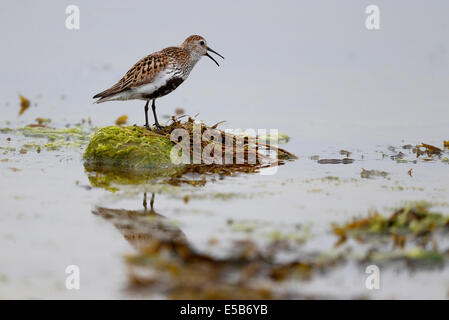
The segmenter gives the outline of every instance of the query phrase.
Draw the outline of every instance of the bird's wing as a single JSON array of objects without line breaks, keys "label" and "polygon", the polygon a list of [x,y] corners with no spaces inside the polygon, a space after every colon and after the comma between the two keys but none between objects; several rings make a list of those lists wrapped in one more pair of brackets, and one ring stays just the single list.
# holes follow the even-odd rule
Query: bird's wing
[{"label": "bird's wing", "polygon": [[162,52],[156,52],[145,57],[140,60],[126,73],[122,79],[110,88],[106,90],[95,95],[93,98],[104,98],[124,91],[144,84],[151,83],[156,76],[162,71],[166,69],[170,61],[169,57]]}]

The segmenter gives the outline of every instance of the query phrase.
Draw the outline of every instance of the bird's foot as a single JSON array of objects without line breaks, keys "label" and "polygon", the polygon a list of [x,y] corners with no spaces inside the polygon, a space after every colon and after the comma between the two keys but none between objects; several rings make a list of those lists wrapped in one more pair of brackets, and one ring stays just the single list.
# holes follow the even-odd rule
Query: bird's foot
[{"label": "bird's foot", "polygon": [[147,125],[149,124],[145,124],[144,126],[147,130],[152,131],[155,129],[156,129],[156,131],[162,130],[165,127],[163,126],[162,126],[158,123],[156,123],[152,126]]}]

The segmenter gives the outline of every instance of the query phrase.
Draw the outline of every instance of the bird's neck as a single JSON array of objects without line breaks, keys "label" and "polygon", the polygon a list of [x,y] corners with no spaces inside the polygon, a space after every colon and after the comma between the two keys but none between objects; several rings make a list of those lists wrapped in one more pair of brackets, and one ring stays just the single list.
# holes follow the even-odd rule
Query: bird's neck
[{"label": "bird's neck", "polygon": [[193,66],[192,67],[202,58],[202,54],[201,54],[197,52],[192,50],[188,50],[189,59],[189,63]]},{"label": "bird's neck", "polygon": [[178,59],[178,64],[181,68],[184,79],[185,78],[189,75],[191,71],[198,61],[201,59],[202,55],[200,55],[191,50],[188,49],[181,46],[181,48],[184,52],[185,53],[184,57],[186,58],[179,60]]}]

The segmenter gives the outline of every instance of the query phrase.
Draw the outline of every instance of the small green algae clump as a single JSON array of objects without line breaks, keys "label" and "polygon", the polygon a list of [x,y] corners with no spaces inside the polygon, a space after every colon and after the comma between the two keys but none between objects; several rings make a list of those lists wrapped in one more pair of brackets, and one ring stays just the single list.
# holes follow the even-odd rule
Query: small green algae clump
[{"label": "small green algae clump", "polygon": [[397,252],[379,252],[373,251],[368,253],[365,259],[366,262],[375,263],[385,263],[399,261],[404,261],[415,266],[427,266],[429,267],[442,265],[447,257],[447,253],[434,250],[427,250],[417,247],[415,247],[410,249]]},{"label": "small green algae clump", "polygon": [[334,234],[340,237],[340,242],[344,242],[346,238],[350,236],[360,240],[365,236],[374,235],[391,235],[395,236],[404,235],[422,235],[429,234],[439,229],[447,228],[449,225],[449,217],[445,216],[440,213],[432,212],[428,209],[432,206],[425,202],[416,202],[397,210],[389,217],[385,217],[376,212],[372,213],[367,218],[354,219],[353,221],[342,226],[337,225],[333,225]]},{"label": "small green algae clump", "polygon": [[64,128],[58,129],[46,127],[45,125],[40,125],[36,126],[29,126],[17,128],[0,128],[0,134],[4,134],[22,136],[30,138],[21,148],[16,145],[14,147],[8,146],[4,147],[0,145],[0,150],[4,150],[7,152],[13,152],[17,149],[29,151],[36,150],[56,151],[66,148],[72,148],[79,149],[84,147],[90,139],[91,129],[80,126],[69,128]]},{"label": "small green algae clump", "polygon": [[112,168],[121,171],[129,171],[134,172],[147,169],[170,169],[174,167],[170,159],[170,154],[173,144],[167,136],[164,136],[137,126],[123,127],[110,126],[99,129],[93,136],[84,154],[85,165],[87,170],[95,170]]}]

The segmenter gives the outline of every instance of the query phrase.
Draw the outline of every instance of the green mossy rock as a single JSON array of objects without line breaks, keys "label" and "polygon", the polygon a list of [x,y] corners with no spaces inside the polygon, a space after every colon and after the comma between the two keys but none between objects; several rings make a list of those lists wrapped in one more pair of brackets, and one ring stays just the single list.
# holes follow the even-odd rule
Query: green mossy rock
[{"label": "green mossy rock", "polygon": [[131,172],[146,171],[170,171],[179,167],[172,164],[170,158],[170,154],[173,144],[168,137],[153,132],[141,127],[134,126],[124,127],[110,126],[99,129],[93,136],[84,154],[85,166],[87,170],[106,170],[113,169],[119,171]]},{"label": "green mossy rock", "polygon": [[[93,186],[108,187],[114,184],[136,184],[150,180],[162,178],[169,178],[172,184],[188,181],[184,180],[173,181],[187,173],[231,175],[238,172],[255,173],[264,163],[246,164],[242,165],[238,164],[229,165],[215,164],[188,164],[190,159],[184,157],[191,157],[188,153],[184,154],[179,148],[173,149],[175,145],[170,139],[171,133],[177,129],[185,130],[191,137],[195,135],[196,125],[199,133],[204,135],[205,130],[210,129],[214,130],[224,138],[225,133],[212,127],[208,127],[202,123],[197,124],[190,118],[184,122],[174,120],[171,124],[156,132],[141,127],[133,126],[124,127],[112,126],[102,128],[94,133],[84,153],[84,165]],[[249,153],[247,145],[234,147],[234,156],[240,155],[247,158]],[[278,148],[279,159],[296,159],[294,155],[282,149]],[[201,140],[202,151],[212,143],[208,140]],[[173,151],[178,153],[175,158],[178,164],[172,163],[171,156]],[[273,164],[278,164],[277,159],[273,159]],[[261,157],[265,157],[268,162],[268,156],[262,154]],[[237,139],[234,135],[233,141]]]}]

